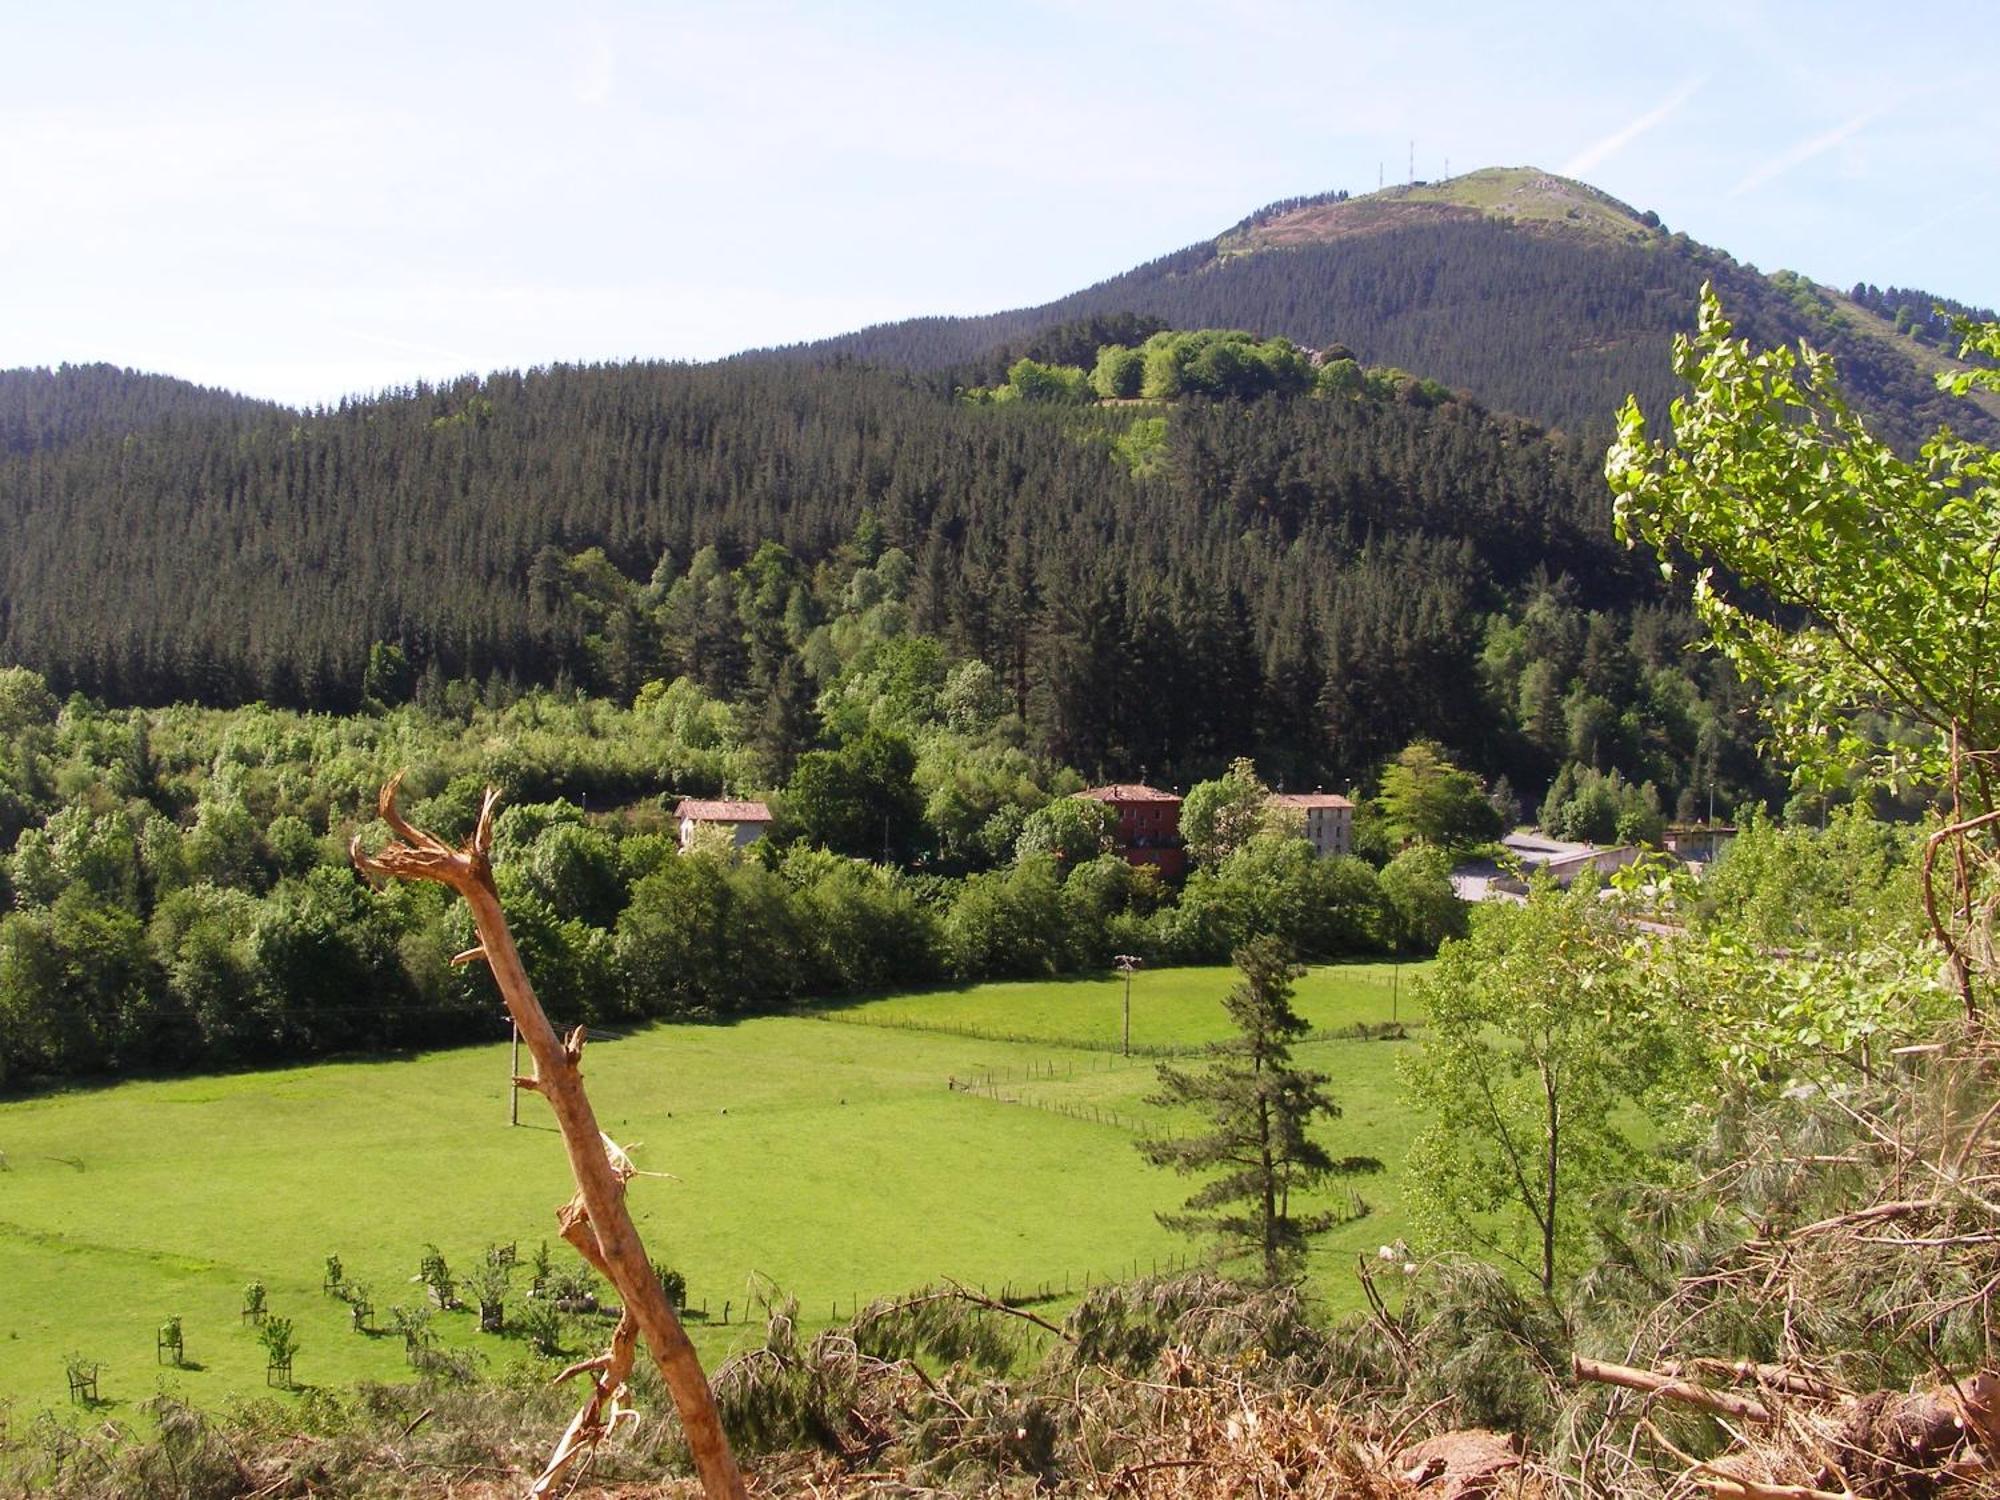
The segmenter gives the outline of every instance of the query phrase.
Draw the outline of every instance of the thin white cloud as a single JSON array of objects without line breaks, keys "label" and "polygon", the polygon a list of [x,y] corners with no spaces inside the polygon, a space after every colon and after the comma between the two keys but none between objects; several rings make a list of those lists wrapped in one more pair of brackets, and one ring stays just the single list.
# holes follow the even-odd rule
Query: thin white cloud
[{"label": "thin white cloud", "polygon": [[1641,135],[1669,119],[1680,111],[1708,80],[1706,74],[1683,84],[1660,105],[1633,120],[1620,129],[1590,145],[1562,165],[1558,170],[1562,176],[1581,177],[1615,154]]},{"label": "thin white cloud", "polygon": [[1731,189],[1728,196],[1737,197],[1756,190],[1782,175],[1838,146],[1871,123],[1885,112],[1881,105],[1854,116],[1837,126],[1798,144],[1754,169]]}]

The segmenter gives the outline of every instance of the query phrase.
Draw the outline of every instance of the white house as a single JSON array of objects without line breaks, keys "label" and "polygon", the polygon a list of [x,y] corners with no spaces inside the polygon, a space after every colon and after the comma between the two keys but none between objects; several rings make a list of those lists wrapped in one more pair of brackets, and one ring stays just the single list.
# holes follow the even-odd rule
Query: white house
[{"label": "white house", "polygon": [[1318,857],[1351,853],[1354,804],[1349,798],[1334,794],[1314,793],[1310,794],[1275,794],[1270,799],[1270,805],[1303,820],[1303,835],[1313,846]]},{"label": "white house", "polygon": [[730,832],[734,848],[740,850],[763,836],[773,819],[766,804],[760,801],[684,799],[675,810],[674,816],[678,825],[680,849],[685,853],[700,830],[706,828],[727,828]]}]

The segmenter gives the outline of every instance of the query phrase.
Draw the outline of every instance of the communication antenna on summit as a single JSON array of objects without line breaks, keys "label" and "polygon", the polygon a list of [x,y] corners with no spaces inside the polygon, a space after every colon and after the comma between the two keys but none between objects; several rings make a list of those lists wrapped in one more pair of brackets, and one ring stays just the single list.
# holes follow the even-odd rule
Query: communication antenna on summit
[{"label": "communication antenna on summit", "polygon": [[1378,160],[1378,192],[1384,187],[1384,180],[1385,168],[1384,163]]},{"label": "communication antenna on summit", "polygon": [[1409,163],[1407,180],[1410,184],[1414,185],[1414,140],[1412,139],[1409,144]]}]

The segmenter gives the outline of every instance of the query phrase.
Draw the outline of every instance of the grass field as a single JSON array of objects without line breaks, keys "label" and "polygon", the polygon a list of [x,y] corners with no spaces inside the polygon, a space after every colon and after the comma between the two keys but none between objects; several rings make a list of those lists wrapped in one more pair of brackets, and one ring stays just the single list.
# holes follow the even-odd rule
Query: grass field
[{"label": "grass field", "polygon": [[[1190,1187],[1138,1160],[1134,1126],[1168,1124],[1146,1103],[1154,1065],[1110,1052],[1123,1018],[1120,981],[1090,980],[943,990],[725,1026],[659,1026],[590,1047],[585,1070],[601,1123],[649,1169],[673,1175],[633,1183],[632,1206],[656,1262],[680,1268],[710,1319],[692,1330],[710,1362],[758,1336],[743,1307],[755,1287],[797,1295],[808,1324],[944,1275],[991,1288],[1068,1287],[1153,1267],[1192,1249],[1153,1221]],[[203,1405],[264,1393],[262,1352],[239,1311],[244,1283],[264,1281],[271,1310],[298,1325],[297,1381],[323,1387],[404,1375],[401,1340],[351,1332],[344,1307],[319,1293],[323,1257],[339,1253],[351,1278],[370,1284],[382,1328],[390,1305],[420,1302],[412,1277],[426,1242],[469,1272],[489,1242],[554,1240],[552,1213],[571,1190],[561,1148],[539,1099],[522,1099],[522,1128],[507,1127],[506,1048],[478,1047],[416,1057],[125,1085],[0,1102],[0,1397],[18,1416],[66,1403],[65,1352],[100,1361],[107,1413],[128,1418],[161,1380]],[[1357,1184],[1372,1213],[1328,1236],[1315,1256],[1315,1276],[1334,1302],[1346,1302],[1353,1255],[1403,1232],[1396,1174],[1412,1129],[1396,1106],[1396,1041],[1327,1040],[1302,1046],[1300,1060],[1331,1074],[1346,1114],[1320,1132],[1335,1155],[1372,1154],[1393,1170]],[[1229,1034],[1220,1003],[1229,969],[1142,971],[1133,982],[1134,1044],[1185,1047]],[[1410,967],[1319,968],[1299,986],[1299,1010],[1324,1031],[1409,1014]],[[517,1340],[477,1335],[470,1312],[438,1317],[445,1343],[475,1349],[494,1367],[527,1357]],[[183,1317],[189,1369],[157,1368],[153,1332],[169,1313]]]}]

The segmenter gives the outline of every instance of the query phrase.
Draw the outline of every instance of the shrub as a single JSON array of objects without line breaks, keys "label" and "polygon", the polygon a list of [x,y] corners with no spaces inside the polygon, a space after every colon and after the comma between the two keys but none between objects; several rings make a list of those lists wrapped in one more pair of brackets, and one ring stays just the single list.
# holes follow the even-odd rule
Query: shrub
[{"label": "shrub", "polygon": [[504,1325],[504,1303],[511,1284],[511,1263],[489,1262],[468,1278],[468,1285],[478,1309],[480,1332],[499,1333]]},{"label": "shrub", "polygon": [[546,1298],[535,1298],[530,1300],[516,1318],[515,1326],[541,1356],[552,1357],[560,1352],[562,1326],[561,1313],[553,1301]]},{"label": "shrub", "polygon": [[455,1283],[443,1254],[435,1244],[426,1244],[421,1260],[417,1279],[428,1288],[431,1297],[438,1310],[449,1310],[457,1305]]},{"label": "shrub", "polygon": [[290,1318],[268,1317],[260,1324],[258,1338],[267,1355],[267,1381],[273,1373],[282,1376],[282,1382],[288,1388],[291,1383],[291,1365],[299,1346]]}]

